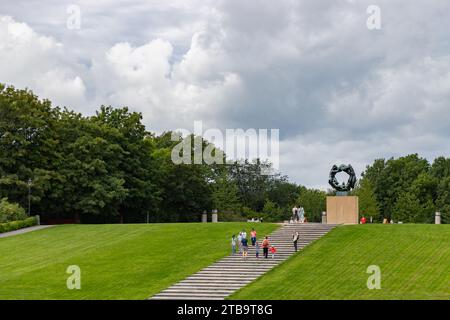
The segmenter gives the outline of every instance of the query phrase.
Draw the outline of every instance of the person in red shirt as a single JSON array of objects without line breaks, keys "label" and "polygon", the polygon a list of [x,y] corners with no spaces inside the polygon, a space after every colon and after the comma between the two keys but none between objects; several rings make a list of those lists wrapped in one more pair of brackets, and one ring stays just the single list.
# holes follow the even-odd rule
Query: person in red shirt
[{"label": "person in red shirt", "polygon": [[367,220],[365,217],[366,216],[362,216],[360,220],[360,224],[365,224]]},{"label": "person in red shirt", "polygon": [[272,256],[272,260],[274,257],[276,252],[276,248],[273,246],[270,247],[270,252]]}]

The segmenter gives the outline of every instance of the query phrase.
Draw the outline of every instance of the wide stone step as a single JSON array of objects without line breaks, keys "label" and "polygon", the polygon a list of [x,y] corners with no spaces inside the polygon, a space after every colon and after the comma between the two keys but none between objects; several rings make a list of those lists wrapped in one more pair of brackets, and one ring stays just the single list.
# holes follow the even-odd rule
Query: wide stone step
[{"label": "wide stone step", "polygon": [[196,275],[192,275],[185,279],[192,280],[196,280],[200,279],[207,280],[238,280],[238,281],[242,280],[253,279],[257,277],[259,275],[248,275],[244,276],[230,275],[223,275],[219,277],[217,275],[205,274],[201,275],[195,274]]},{"label": "wide stone step", "polygon": [[188,293],[182,294],[174,292],[163,292],[165,293],[160,293],[156,296],[161,296],[170,297],[168,296],[177,297],[185,296],[190,297],[195,297],[207,299],[216,297],[217,298],[223,298],[227,296],[229,294],[213,293],[208,292],[202,293],[192,293],[186,294]]},{"label": "wide stone step", "polygon": [[210,279],[210,277],[194,277],[192,278],[187,278],[180,282],[179,282],[175,284],[186,283],[204,283],[208,284],[215,283],[231,283],[229,284],[246,283],[251,282],[251,279],[246,277],[246,278],[231,279],[221,278],[214,278]]},{"label": "wide stone step", "polygon": [[218,285],[216,286],[229,285],[233,286],[235,285],[239,285],[241,286],[251,282],[251,280],[246,278],[237,280],[219,279],[205,279],[199,278],[197,279],[186,279],[174,285],[189,285],[193,284],[198,285]]},{"label": "wide stone step", "polygon": [[188,287],[188,288],[192,287],[201,288],[223,288],[221,287],[228,288],[240,288],[242,285],[242,283],[220,283],[216,282],[212,283],[208,283],[188,282],[182,282],[184,283],[179,283],[172,286],[171,288],[183,288]]},{"label": "wide stone step", "polygon": [[178,293],[176,294],[184,293],[189,294],[198,293],[205,294],[209,293],[214,294],[221,294],[228,295],[235,291],[234,289],[214,288],[206,288],[192,287],[190,288],[180,288],[182,289],[174,288],[170,288],[163,291],[162,293]]},{"label": "wide stone step", "polygon": [[259,267],[255,267],[251,266],[251,267],[244,268],[240,266],[234,266],[222,267],[219,266],[215,267],[209,267],[201,270],[204,271],[223,271],[221,272],[233,271],[237,272],[242,271],[246,272],[247,271],[259,271],[264,272],[271,269],[272,267],[273,266]]},{"label": "wide stone step", "polygon": [[[273,241],[276,239],[279,241],[287,242],[292,241],[292,234],[287,234],[285,235],[278,235],[271,237],[268,238],[269,241]],[[312,235],[306,236],[304,235],[300,235],[299,240],[303,240],[307,241],[307,240],[319,238],[324,235]],[[260,242],[261,242],[265,239],[259,239],[261,240],[256,240]]]},{"label": "wide stone step", "polygon": [[210,269],[206,270],[202,270],[194,274],[218,273],[216,274],[249,274],[257,272],[265,272],[269,270],[270,269],[246,269],[248,270],[242,269],[232,269],[234,270],[228,269]]},{"label": "wide stone step", "polygon": [[225,258],[219,262],[212,265],[210,266],[222,266],[226,264],[229,265],[235,266],[252,267],[252,266],[256,267],[260,266],[264,267],[270,265],[272,262],[271,263],[260,254],[258,259],[255,255],[248,255],[245,259],[240,256],[234,257],[232,256]]},{"label": "wide stone step", "polygon": [[[279,263],[287,259],[283,257],[275,256],[274,258],[268,257],[267,259],[262,257],[262,254],[259,259],[258,257],[258,260],[261,260],[261,263],[275,263],[273,262]],[[223,261],[230,261],[228,262],[237,261],[243,261],[243,259],[241,258],[227,258],[227,259]],[[256,257],[251,260],[248,257],[246,261],[256,261]]]},{"label": "wide stone step", "polygon": [[214,277],[217,279],[221,279],[222,277],[226,277],[233,276],[239,278],[244,278],[248,276],[257,276],[264,273],[266,271],[244,272],[234,272],[226,273],[219,271],[216,272],[212,271],[210,272],[206,272],[198,273],[195,275],[200,276],[207,276]]},{"label": "wide stone step", "polygon": [[221,277],[226,276],[246,277],[247,276],[256,276],[264,273],[264,271],[240,271],[232,272],[214,271],[206,271],[204,272],[200,272],[195,274],[199,276],[202,275],[215,276],[220,279]]},{"label": "wide stone step", "polygon": [[241,262],[235,261],[237,262],[229,262],[225,264],[224,263],[212,265],[204,269],[215,268],[228,268],[228,267],[248,269],[255,268],[261,268],[263,269],[271,266],[271,264],[259,263],[252,262],[245,259],[244,260],[243,258]]},{"label": "wide stone step", "polygon": [[[151,298],[153,300],[196,300],[203,299],[198,297],[194,296],[180,295],[175,296],[169,295],[170,296],[160,295],[156,295]],[[222,300],[225,298],[223,297],[211,297],[207,298],[203,298],[206,300]]]},{"label": "wide stone step", "polygon": [[[318,224],[286,224],[268,236],[270,243],[278,249],[273,259],[270,251],[268,259],[264,259],[262,247],[260,250],[260,258],[255,258],[255,248],[249,243],[248,257],[244,259],[241,254],[229,255],[166,289],[151,298],[161,300],[175,300],[179,299],[188,300],[198,299],[217,300],[223,299],[253,281],[293,255],[295,252],[292,240],[292,236],[295,232],[299,232],[300,236],[297,246],[299,250],[318,239],[331,230],[335,226]],[[258,239],[259,244],[263,239],[262,237]]]}]

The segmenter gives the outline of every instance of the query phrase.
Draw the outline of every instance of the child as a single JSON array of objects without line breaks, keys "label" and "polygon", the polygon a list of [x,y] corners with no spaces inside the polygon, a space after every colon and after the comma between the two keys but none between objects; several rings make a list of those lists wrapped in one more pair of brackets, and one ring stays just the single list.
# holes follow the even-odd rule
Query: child
[{"label": "child", "polygon": [[258,242],[255,242],[255,251],[256,257],[258,260],[259,256],[259,253],[260,247]]},{"label": "child", "polygon": [[236,253],[236,237],[233,233],[231,241],[232,249],[232,255],[235,255]]},{"label": "child", "polygon": [[274,257],[276,252],[276,248],[273,246],[270,247],[270,252],[272,256],[272,260]]}]

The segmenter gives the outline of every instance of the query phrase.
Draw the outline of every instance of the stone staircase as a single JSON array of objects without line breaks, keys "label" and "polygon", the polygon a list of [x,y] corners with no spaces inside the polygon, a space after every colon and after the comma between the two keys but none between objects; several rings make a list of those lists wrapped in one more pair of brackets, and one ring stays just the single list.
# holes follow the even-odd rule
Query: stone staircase
[{"label": "stone staircase", "polygon": [[[260,258],[256,260],[254,248],[249,240],[249,246],[248,257],[245,261],[240,254],[232,255],[225,257],[211,265],[164,290],[149,299],[156,300],[222,300],[233,293],[256,279],[291,256],[294,252],[292,240],[292,236],[297,230],[301,236],[298,242],[298,251],[313,241],[321,237],[332,229],[335,225],[311,223],[303,224],[293,223],[291,224],[286,224],[269,235],[270,244],[276,247],[277,251],[274,258],[272,258],[269,251],[269,258],[264,260],[262,248],[260,250]],[[263,235],[258,234],[258,243],[263,240]]]}]

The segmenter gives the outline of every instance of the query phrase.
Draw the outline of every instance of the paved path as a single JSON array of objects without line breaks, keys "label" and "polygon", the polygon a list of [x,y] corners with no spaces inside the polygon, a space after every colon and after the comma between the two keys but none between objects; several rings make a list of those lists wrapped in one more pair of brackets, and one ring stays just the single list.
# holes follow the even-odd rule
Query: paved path
[{"label": "paved path", "polygon": [[[249,249],[248,258],[244,261],[240,255],[231,255],[224,258],[151,297],[149,299],[168,300],[174,300],[178,299],[189,300],[203,299],[208,300],[222,300],[237,290],[243,287],[262,275],[291,256],[294,252],[292,240],[292,234],[298,230],[300,237],[297,249],[301,249],[313,241],[321,237],[333,228],[336,225],[330,225],[309,223],[307,224],[286,224],[269,235],[269,242],[277,248],[277,252],[272,260],[269,253],[269,259],[261,258],[263,256],[261,247],[259,259],[256,259],[254,251],[249,240]],[[262,234],[258,240],[261,241]]]},{"label": "paved path", "polygon": [[38,226],[34,226],[21,229],[3,233],[0,233],[0,238],[4,238],[20,234],[22,234],[30,232],[37,230],[53,227],[53,225],[40,225]]}]

